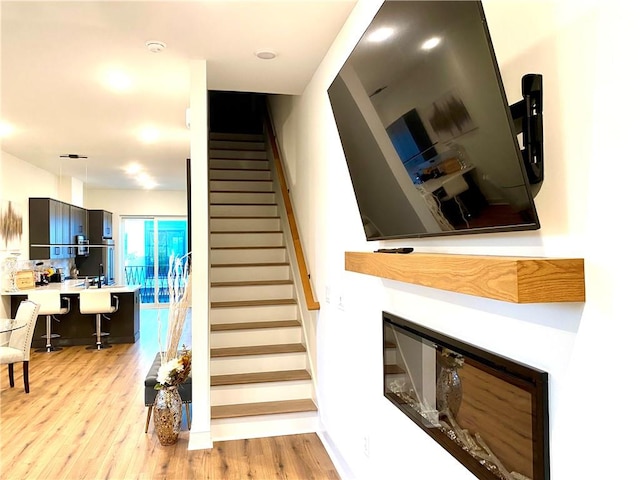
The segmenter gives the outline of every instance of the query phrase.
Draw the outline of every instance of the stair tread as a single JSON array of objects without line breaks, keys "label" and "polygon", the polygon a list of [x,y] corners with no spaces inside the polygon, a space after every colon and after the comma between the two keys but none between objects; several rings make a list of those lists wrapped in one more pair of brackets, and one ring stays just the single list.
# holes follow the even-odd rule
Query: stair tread
[{"label": "stair tread", "polygon": [[248,231],[239,230],[241,231],[221,230],[212,230],[211,229],[210,234],[246,234],[244,233],[251,234],[255,234],[278,233],[283,233],[283,231],[281,230],[254,230]]},{"label": "stair tread", "polygon": [[222,179],[212,179],[209,181],[224,182],[271,182],[274,180],[268,179],[231,179],[226,178]]},{"label": "stair tread", "polygon": [[403,374],[407,372],[399,366],[395,364],[391,364],[393,365],[384,365],[384,373],[387,374]]},{"label": "stair tread", "polygon": [[277,206],[277,204],[275,203],[243,203],[231,202],[227,203],[223,202],[210,202],[210,206]]},{"label": "stair tread", "polygon": [[280,217],[276,215],[266,216],[239,216],[235,215],[231,216],[219,215],[214,216],[212,215],[211,214],[210,219],[241,219],[245,220],[258,219],[279,219]]},{"label": "stair tread", "polygon": [[[248,151],[246,149],[238,148],[234,145],[233,147],[229,145],[211,145],[211,142],[225,142],[248,143],[263,143],[261,142],[240,142],[232,140],[209,139],[209,151],[230,152],[234,152],[239,151],[244,152]],[[249,151],[256,152],[262,152],[266,149],[258,149]]]},{"label": "stair tread", "polygon": [[294,413],[313,411],[317,411],[317,407],[312,399],[297,399],[293,400],[287,400],[268,402],[239,404],[211,406],[211,418],[216,419],[233,418],[249,416]]},{"label": "stair tread", "polygon": [[[234,140],[213,140],[209,139],[209,150],[217,150],[243,152],[261,152],[265,151],[265,146],[264,148],[263,142],[246,142]],[[230,149],[231,145],[219,145],[225,142],[232,142],[235,144]]]},{"label": "stair tread", "polygon": [[289,305],[296,304],[296,300],[292,298],[288,299],[269,299],[271,300],[263,299],[250,300],[230,301],[217,301],[210,304],[211,308],[228,308],[239,307],[260,306]]},{"label": "stair tread", "polygon": [[228,190],[216,189],[212,189],[211,188],[210,193],[230,193],[251,194],[273,194],[276,192],[272,191],[249,190]]},{"label": "stair tread", "polygon": [[270,169],[262,168],[242,168],[222,167],[209,167],[209,171],[234,171],[245,172],[249,171],[266,172],[270,171]]},{"label": "stair tread", "polygon": [[212,251],[213,250],[230,250],[236,249],[240,250],[247,249],[283,249],[286,247],[284,246],[281,245],[277,246],[218,246],[210,247]]},{"label": "stair tread", "polygon": [[233,323],[212,324],[210,328],[212,332],[217,331],[250,330],[253,329],[278,328],[298,327],[302,324],[297,320],[275,320],[273,321],[241,322]]},{"label": "stair tread", "polygon": [[235,374],[221,375],[212,375],[210,379],[210,384],[212,387],[219,386],[245,384],[260,383],[281,382],[303,380],[308,380],[312,378],[307,370],[288,370],[284,371],[277,371]]},{"label": "stair tread", "polygon": [[264,355],[290,353],[302,353],[307,351],[303,344],[286,344],[262,345],[239,347],[230,347],[212,348],[210,351],[211,358],[213,358],[259,355]]},{"label": "stair tread", "polygon": [[246,267],[268,267],[289,266],[289,262],[259,262],[261,263],[255,262],[257,263],[212,263],[210,268],[234,268],[239,267],[237,268]]},{"label": "stair tread", "polygon": [[[251,161],[268,162],[268,159],[264,158],[247,157],[247,158],[228,156],[221,156],[229,153],[226,152],[234,152],[234,150],[228,150],[210,149],[209,156],[209,160],[226,160]],[[243,153],[248,152],[252,152],[250,151],[242,151]],[[252,151],[254,152],[263,153],[259,151]]]},{"label": "stair tread", "polygon": [[294,281],[290,280],[261,280],[257,281],[240,281],[218,282],[211,282],[210,287],[226,287],[249,286],[264,286],[287,285],[292,285]]}]

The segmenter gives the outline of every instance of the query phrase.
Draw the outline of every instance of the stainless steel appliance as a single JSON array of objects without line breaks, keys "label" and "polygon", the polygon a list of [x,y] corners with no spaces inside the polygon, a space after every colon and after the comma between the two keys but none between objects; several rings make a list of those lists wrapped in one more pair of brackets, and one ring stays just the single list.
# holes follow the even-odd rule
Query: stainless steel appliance
[{"label": "stainless steel appliance", "polygon": [[102,242],[103,246],[101,249],[102,253],[102,261],[104,276],[104,285],[110,285],[115,284],[115,247],[114,240],[112,239],[103,238]]},{"label": "stainless steel appliance", "polygon": [[77,235],[75,238],[75,244],[77,245],[76,250],[76,256],[85,257],[89,255],[89,250],[88,246],[89,242],[84,235]]},{"label": "stainless steel appliance", "polygon": [[84,277],[95,278],[97,284],[97,278],[100,277],[100,285],[110,285],[115,284],[115,247],[114,240],[110,238],[103,238],[97,242],[89,241],[89,255],[86,257],[76,257],[76,262],[79,276]]}]

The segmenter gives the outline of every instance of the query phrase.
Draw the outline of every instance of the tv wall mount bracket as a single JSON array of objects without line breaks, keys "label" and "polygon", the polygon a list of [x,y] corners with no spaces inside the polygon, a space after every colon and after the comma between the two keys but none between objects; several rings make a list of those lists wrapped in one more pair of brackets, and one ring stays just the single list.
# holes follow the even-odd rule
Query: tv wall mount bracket
[{"label": "tv wall mount bracket", "polygon": [[517,134],[522,134],[522,146],[521,150],[527,175],[533,196],[537,194],[542,184],[544,176],[543,133],[542,110],[542,74],[527,74],[522,77],[522,100],[510,106],[511,114]]}]

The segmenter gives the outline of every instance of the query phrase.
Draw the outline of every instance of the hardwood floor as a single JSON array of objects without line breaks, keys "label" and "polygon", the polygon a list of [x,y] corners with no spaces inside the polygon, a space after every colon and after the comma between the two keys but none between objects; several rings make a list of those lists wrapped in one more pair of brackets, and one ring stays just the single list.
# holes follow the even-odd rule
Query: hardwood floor
[{"label": "hardwood floor", "polygon": [[21,367],[15,369],[16,387],[10,389],[6,367],[0,371],[0,477],[4,480],[61,479],[157,479],[194,480],[201,479],[234,480],[246,479],[259,480],[281,479],[298,480],[340,479],[318,436],[314,434],[221,442],[216,442],[212,450],[187,451],[188,435],[185,422],[178,443],[169,447],[162,447],[155,437],[152,423],[148,435],[144,433],[146,414],[143,398],[143,380],[157,350],[155,322],[145,330],[143,318],[142,339],[135,344],[117,345],[101,351],[87,350],[83,347],[68,347],[53,353],[32,352],[30,367],[30,394],[24,393]]}]

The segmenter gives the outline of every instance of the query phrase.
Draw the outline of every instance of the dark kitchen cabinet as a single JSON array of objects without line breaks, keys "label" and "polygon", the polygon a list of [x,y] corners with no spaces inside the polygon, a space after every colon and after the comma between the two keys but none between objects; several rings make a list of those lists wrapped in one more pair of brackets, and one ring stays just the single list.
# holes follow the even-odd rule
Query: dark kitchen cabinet
[{"label": "dark kitchen cabinet", "polygon": [[[30,259],[35,260],[73,258],[75,254],[75,248],[70,245],[75,245],[75,236],[83,234],[86,229],[86,210],[54,199],[46,198],[29,198],[29,242],[30,246],[29,253]],[[32,245],[46,245],[48,246],[36,247]]]},{"label": "dark kitchen cabinet", "polygon": [[70,207],[70,232],[72,240],[75,240],[76,236],[80,235],[87,236],[87,211],[83,208],[72,205]]},{"label": "dark kitchen cabinet", "polygon": [[[87,235],[87,211],[83,208],[72,205],[70,205],[70,231],[70,244],[76,244],[76,237],[80,235],[85,236]],[[76,251],[75,247],[69,247],[68,251],[69,257],[74,257]]]},{"label": "dark kitchen cabinet", "polygon": [[[29,220],[30,258],[34,260],[51,259],[56,259],[63,258],[63,251],[61,245],[63,238],[62,228],[63,219],[62,221],[63,209],[62,202],[47,198],[29,198]],[[33,246],[35,245],[47,245],[45,246]]]},{"label": "dark kitchen cabinet", "polygon": [[90,243],[100,243],[103,238],[113,238],[113,228],[112,221],[113,214],[110,212],[102,210],[88,210],[89,226],[89,235]]},{"label": "dark kitchen cabinet", "polygon": [[73,255],[73,250],[67,246],[71,243],[70,228],[70,205],[63,202],[58,202],[58,214],[56,224],[56,233],[57,243],[62,245],[59,249],[59,254],[57,258],[68,258]]}]

